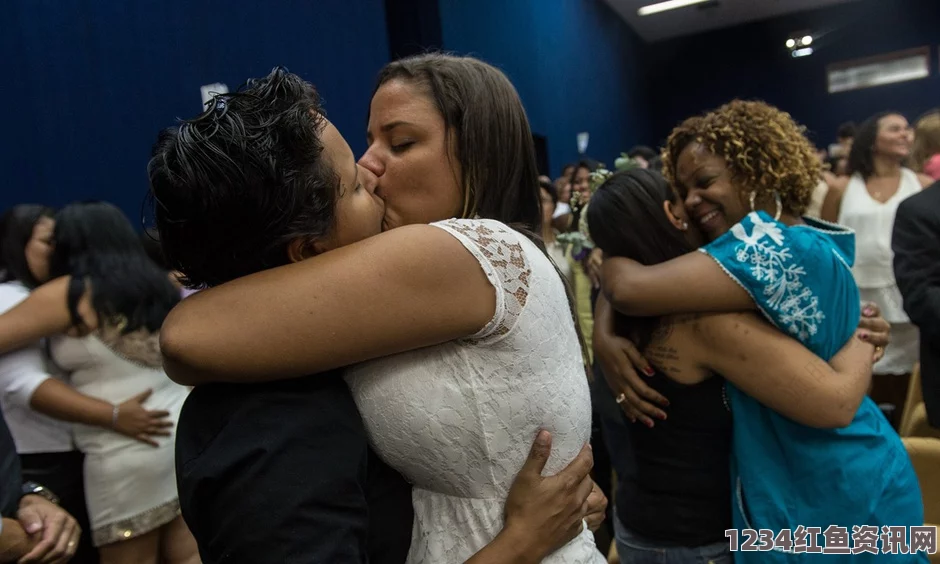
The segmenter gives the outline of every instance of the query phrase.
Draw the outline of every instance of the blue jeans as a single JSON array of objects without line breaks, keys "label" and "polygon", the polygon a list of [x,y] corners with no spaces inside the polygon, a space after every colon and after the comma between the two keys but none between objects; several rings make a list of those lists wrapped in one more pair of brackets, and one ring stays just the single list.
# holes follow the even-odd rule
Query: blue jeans
[{"label": "blue jeans", "polygon": [[615,513],[614,518],[615,540],[619,558],[621,564],[733,564],[733,558],[727,541],[699,547],[664,546],[660,543],[642,538],[624,527]]}]

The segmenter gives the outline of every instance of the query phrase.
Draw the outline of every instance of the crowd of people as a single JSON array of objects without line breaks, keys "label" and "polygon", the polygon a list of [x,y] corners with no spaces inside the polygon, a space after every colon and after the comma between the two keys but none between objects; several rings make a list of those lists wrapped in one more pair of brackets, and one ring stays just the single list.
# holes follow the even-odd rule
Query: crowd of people
[{"label": "crowd of people", "polygon": [[[926,115],[913,126],[892,111],[840,128],[832,150],[818,151],[792,116],[765,103],[736,100],[676,126],[660,151],[639,145],[617,159],[613,172],[590,158],[566,166],[555,181],[539,174],[532,135],[519,95],[503,72],[475,58],[428,53],[390,63],[380,72],[368,113],[367,151],[357,156],[330,120],[314,86],[281,67],[209,102],[204,113],[159,132],[147,169],[155,228],[139,235],[119,208],[87,201],[55,210],[31,203],[13,207],[0,219],[0,408],[0,463],[3,467],[0,561],[123,564],[378,562],[556,563],[737,562],[787,562],[806,557],[778,542],[775,551],[733,551],[725,531],[925,525],[921,487],[896,427],[915,365],[921,362],[928,416],[940,428],[936,326],[940,326],[940,191],[927,187],[940,177],[940,111]],[[889,553],[843,555],[859,561],[927,562],[925,550]]]}]

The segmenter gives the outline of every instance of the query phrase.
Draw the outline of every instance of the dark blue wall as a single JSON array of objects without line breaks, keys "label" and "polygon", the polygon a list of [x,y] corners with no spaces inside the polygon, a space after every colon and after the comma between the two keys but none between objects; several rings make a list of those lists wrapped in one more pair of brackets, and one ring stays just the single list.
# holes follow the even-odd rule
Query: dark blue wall
[{"label": "dark blue wall", "polygon": [[514,83],[524,103],[534,132],[547,137],[549,161],[553,175],[565,164],[578,158],[576,136],[582,130],[591,133],[588,154],[612,167],[615,157],[635,144],[646,140],[646,107],[638,64],[643,50],[640,41],[629,27],[601,0],[439,0],[444,48],[458,53],[476,55],[502,69]]},{"label": "dark blue wall", "polygon": [[[940,106],[940,76],[937,69],[937,47],[940,42],[940,0],[866,0],[650,45],[645,50],[649,72],[648,82],[652,113],[655,117],[651,132],[656,140],[664,140],[672,127],[684,118],[718,106],[736,97],[763,99],[784,109],[809,128],[811,135],[820,147],[833,142],[838,125],[849,120],[859,122],[882,109],[897,109],[913,119],[928,109]],[[826,65],[926,45],[931,46],[931,76],[927,79],[835,94],[827,93]],[[815,54],[794,60],[784,45],[790,33],[807,30],[823,34],[814,44]]]},{"label": "dark blue wall", "polygon": [[200,85],[223,81],[232,90],[248,77],[263,75],[276,65],[283,65],[318,85],[329,115],[357,153],[364,149],[365,118],[376,73],[389,60],[383,0],[188,1],[184,0],[90,1],[68,0],[7,0],[0,11],[0,75],[5,79],[0,94],[4,111],[4,134],[0,147],[0,209],[19,202],[34,201],[58,205],[77,199],[96,198],[115,202],[136,222],[147,185],[145,167],[158,130],[173,123],[175,117],[191,118],[201,112]]}]

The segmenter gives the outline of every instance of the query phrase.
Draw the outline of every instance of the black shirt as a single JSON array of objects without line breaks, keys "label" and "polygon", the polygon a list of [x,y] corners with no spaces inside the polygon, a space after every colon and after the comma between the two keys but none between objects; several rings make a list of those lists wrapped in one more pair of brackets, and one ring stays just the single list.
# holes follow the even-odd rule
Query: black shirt
[{"label": "black shirt", "polygon": [[382,463],[368,447],[364,427],[349,390],[338,373],[263,384],[213,384],[195,387],[184,405],[178,424],[176,447],[177,476],[182,514],[196,539],[203,563],[253,564],[372,563],[399,564],[405,560],[409,547],[413,516],[410,486],[393,470]]},{"label": "black shirt", "polygon": [[724,530],[731,528],[730,453],[732,434],[732,418],[723,400],[724,379],[716,376],[694,385],[679,384],[658,372],[646,382],[670,400],[666,421],[656,421],[652,430],[641,423],[628,426],[632,463],[621,478],[616,501],[618,516],[626,528],[647,539],[671,545],[695,547],[724,541]]}]

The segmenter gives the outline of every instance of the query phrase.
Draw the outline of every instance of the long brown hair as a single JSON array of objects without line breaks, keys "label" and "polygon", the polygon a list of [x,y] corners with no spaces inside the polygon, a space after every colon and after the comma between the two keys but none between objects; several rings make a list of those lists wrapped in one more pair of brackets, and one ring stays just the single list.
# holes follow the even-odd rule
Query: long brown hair
[{"label": "long brown hair", "polygon": [[[379,74],[376,91],[391,80],[401,80],[424,88],[443,118],[446,132],[453,132],[456,143],[454,153],[461,166],[462,176],[459,180],[464,194],[463,217],[477,217],[503,222],[528,237],[548,256],[543,242],[538,234],[541,228],[541,209],[539,176],[534,141],[524,108],[516,90],[505,74],[491,65],[471,57],[449,55],[441,53],[427,53],[388,63]],[[572,315],[588,374],[589,355],[579,323],[571,290],[556,266],[556,271],[565,286]]]}]

